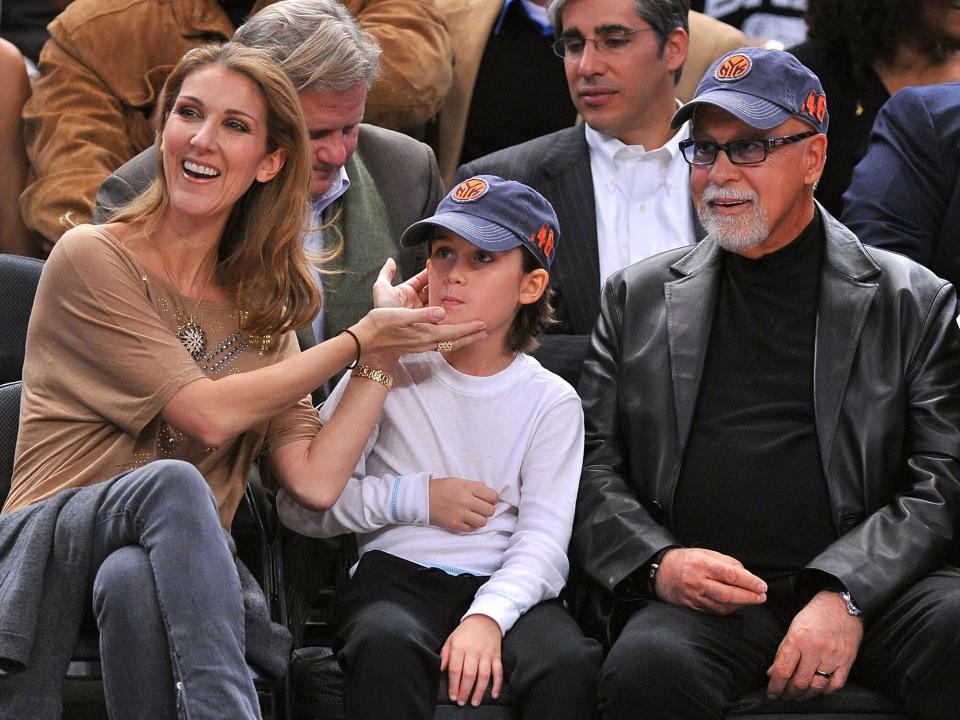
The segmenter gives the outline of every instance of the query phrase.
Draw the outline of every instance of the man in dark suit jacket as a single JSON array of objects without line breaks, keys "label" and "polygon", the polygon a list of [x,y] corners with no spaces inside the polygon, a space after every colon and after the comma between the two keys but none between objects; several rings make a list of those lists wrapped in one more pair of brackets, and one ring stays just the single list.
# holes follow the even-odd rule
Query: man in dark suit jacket
[{"label": "man in dark suit jacket", "polygon": [[689,201],[688,170],[679,154],[678,143],[687,136],[687,128],[671,129],[670,120],[678,104],[675,92],[688,49],[688,0],[653,3],[646,0],[558,0],[550,5],[551,20],[559,36],[556,47],[563,58],[569,91],[584,123],[491,154],[460,167],[456,181],[482,173],[517,180],[537,189],[555,207],[564,243],[550,280],[557,295],[555,306],[559,323],[541,338],[542,348],[535,354],[543,364],[575,385],[598,312],[600,286],[611,272],[656,252],[693,243],[704,235]]},{"label": "man in dark suit jacket", "polygon": [[866,244],[899,252],[924,265],[957,287],[960,282],[960,82],[904,88],[894,95],[878,112],[867,153],[854,170],[852,182],[844,197],[843,221]]},{"label": "man in dark suit jacket", "polygon": [[[314,212],[304,244],[317,254],[342,242],[342,253],[324,268],[343,272],[315,276],[323,291],[323,309],[312,325],[299,331],[301,346],[309,346],[357,322],[372,306],[372,284],[387,257],[399,258],[399,276],[411,276],[425,267],[425,255],[400,249],[397,241],[405,228],[432,213],[444,193],[433,151],[426,145],[394,131],[361,124],[368,89],[378,71],[380,50],[373,40],[362,32],[356,21],[337,0],[296,0],[267,6],[236,31],[233,41],[268,52],[282,66],[298,90],[310,138],[314,165],[311,186]],[[102,183],[96,198],[95,222],[104,222],[114,209],[138,195],[154,177],[156,148],[151,147],[118,169]]]},{"label": "man in dark suit jacket", "polygon": [[614,274],[603,288],[600,315],[580,385],[586,420],[586,449],[571,547],[571,567],[579,569],[578,606],[612,644],[599,683],[601,718],[723,719],[738,696],[765,684],[769,696],[801,700],[840,689],[848,679],[901,700],[913,718],[954,718],[960,705],[960,569],[954,567],[960,503],[960,343],[956,294],[950,285],[901,255],[865,247],[812,198],[826,158],[827,102],[818,79],[789,53],[749,47],[723,58],[707,73],[694,100],[676,113],[674,123],[693,117],[692,139],[684,145],[695,203],[709,235],[694,248],[669,251]]}]

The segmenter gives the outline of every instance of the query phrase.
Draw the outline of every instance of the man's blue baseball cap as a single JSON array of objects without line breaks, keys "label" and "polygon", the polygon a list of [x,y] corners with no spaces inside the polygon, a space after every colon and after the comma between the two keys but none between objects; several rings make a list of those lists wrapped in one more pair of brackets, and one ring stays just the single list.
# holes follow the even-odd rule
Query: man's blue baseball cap
[{"label": "man's blue baseball cap", "polygon": [[730,52],[718,59],[708,70],[699,84],[692,100],[681,107],[672,118],[671,127],[676,128],[691,118],[697,106],[706,104],[721,108],[756,129],[769,130],[794,117],[805,122],[818,132],[827,133],[829,121],[826,97],[818,77],[788,52],[757,47],[747,47]]},{"label": "man's blue baseball cap", "polygon": [[480,248],[491,251],[505,251],[521,245],[531,252],[543,268],[549,272],[556,253],[559,236],[558,222],[552,206],[541,194],[524,184],[490,175],[478,175],[465,180],[454,187],[440,202],[434,215],[407,227],[401,238],[401,244],[408,247],[418,245],[430,239],[436,227],[446,228]]}]

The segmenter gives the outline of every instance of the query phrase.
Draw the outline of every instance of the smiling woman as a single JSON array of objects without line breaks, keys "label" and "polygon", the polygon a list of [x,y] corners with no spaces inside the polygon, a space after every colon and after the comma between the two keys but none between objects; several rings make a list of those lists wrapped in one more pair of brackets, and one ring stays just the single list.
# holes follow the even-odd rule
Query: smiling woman
[{"label": "smiling woman", "polygon": [[[311,171],[307,136],[296,92],[277,64],[259,52],[230,43],[191,50],[173,70],[164,88],[156,181],[105,226],[77,226],[64,235],[46,262],[28,332],[21,422],[11,490],[0,518],[0,578],[19,577],[17,588],[2,587],[4,613],[0,613],[0,666],[27,666],[5,680],[0,710],[2,717],[60,718],[58,684],[85,606],[93,609],[100,632],[105,693],[111,718],[258,718],[260,709],[244,656],[258,649],[245,641],[243,591],[223,528],[229,528],[253,462],[263,454],[281,484],[311,507],[329,507],[338,497],[363,448],[376,414],[347,407],[322,428],[307,395],[353,360],[376,364],[377,353],[433,350],[440,341],[461,347],[483,336],[482,321],[439,326],[442,308],[375,308],[345,333],[300,353],[293,330],[312,319],[320,303],[301,242]],[[391,288],[392,260],[378,278],[378,298],[421,290],[423,284]],[[359,375],[346,392],[361,398],[386,392],[385,386]],[[38,624],[29,612],[48,596],[56,596],[55,622]],[[48,548],[68,544],[71,562],[65,567]],[[47,569],[26,580],[19,568],[29,565]],[[287,653],[276,647],[275,669],[282,674]],[[36,636],[24,638],[24,627],[37,627]]]},{"label": "smiling woman", "polygon": [[257,86],[248,78],[214,64],[195,72],[185,80],[163,132],[162,149],[167,185],[173,202],[183,214],[225,218],[235,202],[254,182],[265,182],[273,178],[283,165],[285,152],[280,148],[268,153],[266,145],[266,107]]},{"label": "smiling woman", "polygon": [[[296,96],[288,97],[289,82],[281,72],[252,74],[250,67],[271,62],[261,53],[230,44],[222,46],[232,59],[227,63],[210,62],[210,47],[191,51],[167,80],[162,101],[164,124],[159,140],[159,171],[153,185],[114,217],[121,240],[125,230],[141,226],[145,232],[129,246],[135,252],[146,244],[159,253],[175,251],[178,245],[216,247],[216,254],[208,253],[208,263],[198,266],[192,252],[183,258],[196,272],[178,287],[194,297],[216,260],[219,267],[210,289],[213,299],[224,299],[233,288],[247,313],[245,326],[254,334],[298,327],[316,312],[318,295],[306,271],[306,258],[299,249],[303,218],[307,216],[307,197],[303,189],[310,182],[302,113]],[[273,272],[269,278],[257,270],[267,257],[286,266],[283,273]],[[147,266],[161,271],[153,252],[142,252]]]}]

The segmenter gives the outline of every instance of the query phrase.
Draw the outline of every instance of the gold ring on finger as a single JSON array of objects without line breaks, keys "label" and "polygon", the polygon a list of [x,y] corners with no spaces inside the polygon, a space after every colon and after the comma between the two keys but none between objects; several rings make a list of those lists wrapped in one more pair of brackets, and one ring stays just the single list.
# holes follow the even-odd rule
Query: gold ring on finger
[{"label": "gold ring on finger", "polygon": [[818,669],[814,671],[815,675],[828,679],[832,677],[833,673],[829,672],[826,672]]},{"label": "gold ring on finger", "polygon": [[453,348],[453,340],[443,340],[438,342],[436,347],[436,351],[440,353],[445,353],[450,352]]}]

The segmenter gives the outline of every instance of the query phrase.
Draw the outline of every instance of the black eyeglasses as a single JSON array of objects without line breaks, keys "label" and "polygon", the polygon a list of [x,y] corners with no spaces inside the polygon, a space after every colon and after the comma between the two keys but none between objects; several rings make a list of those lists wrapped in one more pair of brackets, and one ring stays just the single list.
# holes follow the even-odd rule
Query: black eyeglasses
[{"label": "black eyeglasses", "polygon": [[649,30],[655,30],[654,26],[634,29],[614,28],[607,30],[599,29],[595,37],[587,38],[577,35],[562,36],[553,43],[553,50],[556,55],[565,59],[577,59],[582,55],[588,42],[592,42],[596,50],[608,54],[613,54],[625,48],[630,42],[630,36]]},{"label": "black eyeglasses", "polygon": [[716,160],[719,151],[723,150],[732,163],[738,165],[758,164],[766,160],[770,150],[797,142],[818,134],[814,129],[803,133],[787,136],[765,139],[740,139],[731,141],[725,144],[718,144],[712,141],[688,139],[680,142],[679,147],[685,160],[692,165],[712,165]]}]

